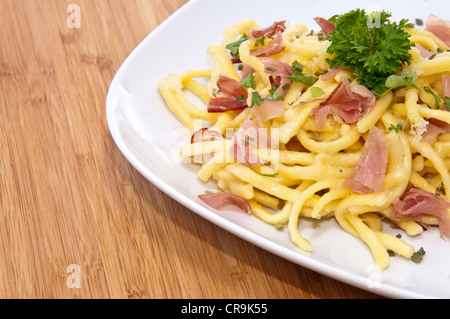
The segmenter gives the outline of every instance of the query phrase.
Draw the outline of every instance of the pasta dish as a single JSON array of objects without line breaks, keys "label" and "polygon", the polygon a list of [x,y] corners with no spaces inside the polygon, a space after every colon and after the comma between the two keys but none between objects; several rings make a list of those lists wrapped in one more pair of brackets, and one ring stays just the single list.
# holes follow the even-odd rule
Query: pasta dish
[{"label": "pasta dish", "polygon": [[[314,243],[300,234],[299,225],[303,219],[335,219],[341,228],[367,244],[379,269],[388,268],[392,254],[419,261],[426,250],[408,244],[407,236],[416,236],[430,228],[439,228],[440,237],[450,236],[450,51],[449,23],[431,14],[422,27],[420,21],[391,22],[388,12],[367,12],[358,9],[330,18],[316,17],[317,30],[311,30],[303,23],[276,21],[270,26],[260,26],[255,21],[243,20],[225,29],[222,41],[208,45],[207,52],[211,61],[210,68],[168,75],[160,81],[159,88],[167,106],[184,126],[192,131],[191,142],[181,148],[180,157],[198,167],[198,179],[203,182],[215,179],[218,190],[198,194],[198,198],[214,209],[219,209],[227,201],[235,204],[245,212],[275,226],[274,230],[286,227],[293,242],[302,250],[312,252]],[[384,227],[397,228],[398,236],[382,231]],[[193,102],[192,96],[202,103]]]}]

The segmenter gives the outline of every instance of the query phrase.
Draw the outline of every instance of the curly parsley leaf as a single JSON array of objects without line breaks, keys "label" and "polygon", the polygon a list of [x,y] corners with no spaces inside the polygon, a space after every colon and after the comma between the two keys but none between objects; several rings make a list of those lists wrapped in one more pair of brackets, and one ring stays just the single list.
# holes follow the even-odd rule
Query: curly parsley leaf
[{"label": "curly parsley leaf", "polygon": [[330,33],[328,39],[331,43],[327,50],[333,56],[327,60],[332,68],[342,66],[353,70],[355,76],[359,83],[370,89],[377,95],[382,95],[387,89],[385,82],[388,77],[396,72],[405,64],[410,64],[412,58],[409,52],[413,45],[409,40],[410,35],[405,30],[414,26],[406,19],[402,19],[399,23],[389,21],[391,14],[384,11],[377,11],[367,15],[364,9],[356,9],[335,18],[335,30]]}]

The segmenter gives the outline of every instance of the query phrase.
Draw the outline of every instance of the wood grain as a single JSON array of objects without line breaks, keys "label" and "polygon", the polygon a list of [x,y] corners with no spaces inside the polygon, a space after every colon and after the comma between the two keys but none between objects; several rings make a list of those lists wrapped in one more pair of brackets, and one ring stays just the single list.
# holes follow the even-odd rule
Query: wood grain
[{"label": "wood grain", "polygon": [[[0,201],[0,298],[307,298],[381,298],[377,295],[355,288],[303,268],[252,245],[208,222],[172,200],[140,175],[122,155],[109,134],[105,114],[105,102],[109,85],[115,73],[128,55],[151,31],[188,0],[0,0],[0,151]],[[66,8],[74,3],[80,6],[81,28],[68,28]],[[70,265],[77,265],[80,271],[79,276],[71,270]],[[80,278],[79,284],[73,278]]]}]

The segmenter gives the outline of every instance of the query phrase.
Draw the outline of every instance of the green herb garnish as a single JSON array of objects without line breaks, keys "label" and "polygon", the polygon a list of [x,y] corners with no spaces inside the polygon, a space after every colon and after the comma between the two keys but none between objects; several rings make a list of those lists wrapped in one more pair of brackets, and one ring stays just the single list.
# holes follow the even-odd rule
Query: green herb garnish
[{"label": "green herb garnish", "polygon": [[284,230],[284,226],[282,224],[278,223],[277,223],[274,225],[277,231],[282,231]]},{"label": "green herb garnish", "polygon": [[399,70],[403,64],[410,64],[412,58],[409,52],[413,44],[409,40],[410,35],[404,30],[415,26],[406,19],[402,19],[399,23],[388,21],[392,14],[384,11],[378,11],[367,14],[364,9],[354,9],[345,14],[341,15],[335,19],[335,30],[329,33],[328,39],[331,43],[326,52],[333,54],[333,58],[327,59],[331,68],[338,67],[346,67],[352,70],[359,83],[370,89],[377,95],[381,95],[387,91],[385,83],[387,78]]},{"label": "green herb garnish", "polygon": [[432,94],[435,100],[435,109],[439,109],[439,105],[441,98],[440,96],[433,92],[430,86],[426,86],[428,87],[424,87],[424,91],[428,93]]},{"label": "green herb garnish", "polygon": [[426,253],[423,248],[422,246],[418,251],[414,252],[411,258],[412,261],[419,264],[420,263],[423,261],[424,256]]},{"label": "green herb garnish", "polygon": [[236,98],[239,102],[244,103],[245,99],[244,95],[241,95]]},{"label": "green herb garnish", "polygon": [[249,39],[249,36],[246,34],[242,34],[240,38],[238,40],[228,44],[227,46],[226,44],[226,48],[231,51],[232,56],[237,60],[240,60],[239,49],[241,44]]},{"label": "green herb garnish", "polygon": [[325,93],[320,87],[314,86],[312,87],[311,88],[311,93],[313,97],[319,97],[325,94]]},{"label": "green herb garnish", "polygon": [[265,38],[265,36],[262,36],[262,37],[256,40],[255,43],[255,47],[262,46],[264,46]]},{"label": "green herb garnish", "polygon": [[250,108],[254,106],[256,104],[258,106],[260,106],[264,99],[263,99],[257,91],[252,91],[252,102],[250,106]]},{"label": "green herb garnish", "polygon": [[292,66],[292,70],[294,71],[294,75],[288,76],[286,78],[296,82],[300,82],[305,84],[309,86],[311,86],[316,82],[316,78],[306,74],[303,74],[303,70],[304,66],[302,65],[297,61],[295,61]]},{"label": "green herb garnish", "polygon": [[444,105],[449,112],[450,110],[450,97],[446,96],[444,98]]},{"label": "green herb garnish", "polygon": [[262,176],[269,177],[276,177],[277,175],[277,173],[270,174],[262,173],[258,173]]},{"label": "green herb garnish", "polygon": [[394,126],[392,123],[388,129],[391,130],[393,130],[398,133],[398,132],[403,130],[404,126],[405,125],[401,122],[398,122],[397,126]]},{"label": "green herb garnish", "polygon": [[403,75],[391,75],[387,78],[385,82],[385,86],[389,89],[397,89],[409,86],[413,87],[419,90],[421,89],[416,85],[415,81],[416,81],[418,77],[416,73],[412,72],[414,73],[410,73]]},{"label": "green herb garnish", "polygon": [[256,82],[254,77],[251,71],[248,76],[244,79],[240,81],[241,86],[245,88],[254,88],[256,86]]},{"label": "green herb garnish", "polygon": [[278,85],[272,84],[270,91],[269,89],[269,94],[264,98],[267,100],[281,100],[284,96],[285,95],[276,92],[276,91],[279,87]]}]

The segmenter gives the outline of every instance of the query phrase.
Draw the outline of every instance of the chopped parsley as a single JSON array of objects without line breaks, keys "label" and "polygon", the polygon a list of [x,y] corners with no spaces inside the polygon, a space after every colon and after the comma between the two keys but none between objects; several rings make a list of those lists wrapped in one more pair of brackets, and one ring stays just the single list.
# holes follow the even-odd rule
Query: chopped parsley
[{"label": "chopped parsley", "polygon": [[283,224],[277,223],[273,226],[275,227],[277,231],[282,231],[284,230],[284,226],[282,225]]},{"label": "chopped parsley", "polygon": [[230,51],[232,55],[236,60],[240,60],[239,49],[241,44],[249,39],[249,36],[245,33],[241,35],[241,36],[238,40],[228,44],[226,47]]},{"label": "chopped parsley", "polygon": [[411,258],[412,261],[419,264],[420,263],[422,262],[425,254],[427,253],[425,251],[422,246],[418,251],[414,252]]},{"label": "chopped parsley", "polygon": [[405,125],[401,122],[398,122],[397,126],[394,126],[392,123],[388,129],[391,130],[393,130],[398,133],[398,132],[403,130],[404,126]]},{"label": "chopped parsley", "polygon": [[449,112],[450,110],[450,97],[446,96],[444,98],[444,105]]},{"label": "chopped parsley", "polygon": [[440,96],[435,93],[434,92],[431,88],[430,86],[426,86],[425,88],[424,86],[424,91],[428,93],[432,94],[435,100],[435,109],[439,109],[439,105],[441,98]]},{"label": "chopped parsley", "polygon": [[262,37],[256,40],[255,43],[255,47],[262,46],[264,46],[265,36],[262,36]]},{"label": "chopped parsley", "polygon": [[320,87],[314,86],[312,87],[311,88],[311,93],[313,97],[319,97],[325,94],[325,93]]},{"label": "chopped parsley", "polygon": [[272,84],[270,91],[269,89],[269,93],[266,97],[262,98],[258,91],[252,91],[251,93],[252,97],[252,101],[250,107],[249,105],[250,108],[254,106],[255,105],[260,106],[263,101],[266,100],[282,100],[284,97],[284,95],[280,93],[276,92],[279,87],[279,85]]},{"label": "chopped parsley", "polygon": [[245,88],[254,88],[256,86],[256,82],[252,72],[250,72],[246,79],[244,79],[240,81],[241,86]]},{"label": "chopped parsley", "polygon": [[244,95],[241,95],[236,98],[239,102],[244,103],[245,99]]},{"label": "chopped parsley", "polygon": [[292,70],[294,71],[294,75],[288,76],[286,78],[296,82],[300,82],[305,84],[309,86],[311,86],[316,82],[316,78],[309,75],[303,73],[303,70],[304,66],[297,61],[295,61],[292,66]]},{"label": "chopped parsley", "polygon": [[269,89],[269,94],[264,98],[267,100],[281,100],[284,96],[283,94],[279,93],[276,92],[279,86],[279,85],[272,84],[270,91]]},{"label": "chopped parsley", "polygon": [[275,177],[279,174],[275,173],[271,174],[262,173],[258,173],[261,175],[267,177]]},{"label": "chopped parsley", "polygon": [[331,43],[326,52],[333,54],[333,57],[327,59],[331,68],[338,67],[346,67],[352,70],[358,82],[371,90],[379,96],[385,93],[388,89],[385,84],[387,78],[399,70],[405,64],[410,64],[412,59],[409,51],[413,45],[409,39],[410,35],[404,30],[415,26],[406,19],[402,19],[399,23],[388,21],[392,14],[385,11],[378,11],[367,14],[364,9],[356,9],[335,18],[335,30],[329,33],[328,39]]},{"label": "chopped parsley", "polygon": [[444,195],[445,195],[445,189],[443,185],[443,184],[442,182],[440,186],[436,187],[435,194],[439,196]]},{"label": "chopped parsley", "polygon": [[257,91],[252,91],[252,102],[250,106],[249,106],[250,108],[254,106],[256,104],[258,106],[260,106],[264,99],[263,99]]}]

